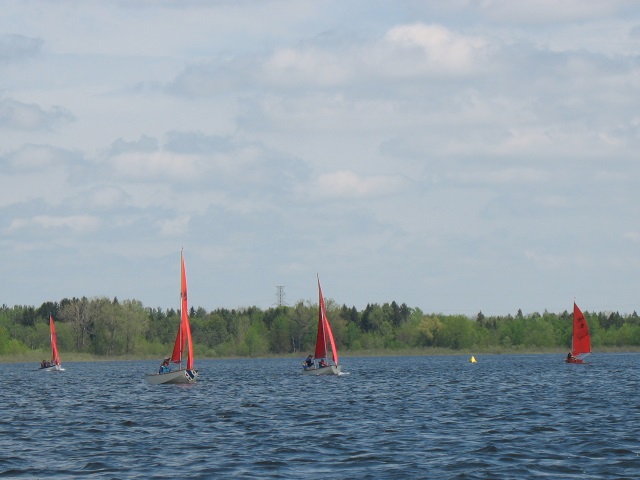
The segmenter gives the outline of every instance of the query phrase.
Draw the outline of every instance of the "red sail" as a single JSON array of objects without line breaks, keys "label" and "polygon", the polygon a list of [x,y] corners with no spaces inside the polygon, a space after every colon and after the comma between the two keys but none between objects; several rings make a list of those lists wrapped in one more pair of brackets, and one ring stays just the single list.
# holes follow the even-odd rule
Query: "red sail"
[{"label": "red sail", "polygon": [[588,325],[583,314],[574,301],[573,329],[572,348],[572,355],[575,356],[582,354],[591,353],[591,343]]},{"label": "red sail", "polygon": [[193,348],[188,312],[187,286],[186,271],[183,254],[181,256],[181,320],[183,340],[183,350],[184,348],[184,341],[186,341],[188,349],[187,354],[187,363],[186,368],[189,370],[193,369]]},{"label": "red sail", "polygon": [[60,365],[60,361],[59,354],[57,346],[57,336],[55,328],[54,320],[52,315],[50,315],[50,332],[51,340],[52,354],[52,358],[51,363],[56,365]]},{"label": "red sail", "polygon": [[333,335],[326,312],[326,311],[323,306],[325,322],[326,330],[328,334],[331,347],[332,355],[333,360],[336,365],[338,365],[338,355]]},{"label": "red sail", "polygon": [[181,251],[181,290],[180,294],[181,300],[181,318],[171,358],[171,363],[181,363],[183,355],[185,344],[188,346],[187,359],[187,369],[193,369],[193,351],[188,313],[187,286],[186,275],[186,271],[183,253]]},{"label": "red sail", "polygon": [[327,357],[327,346],[326,337],[328,336],[331,347],[332,357],[335,364],[338,365],[338,356],[333,335],[326,312],[326,308],[319,280],[318,278],[319,302],[319,308],[318,329],[315,354],[316,359]]},{"label": "red sail", "polygon": [[325,358],[327,355],[327,346],[325,333],[326,317],[324,301],[319,281],[318,278],[319,301],[318,318],[317,336],[316,340],[315,357],[317,359]]},{"label": "red sail", "polygon": [[184,330],[182,322],[179,325],[178,330],[175,341],[173,350],[170,361],[177,364],[181,363],[182,359],[182,354],[184,342],[185,335],[183,334]]}]

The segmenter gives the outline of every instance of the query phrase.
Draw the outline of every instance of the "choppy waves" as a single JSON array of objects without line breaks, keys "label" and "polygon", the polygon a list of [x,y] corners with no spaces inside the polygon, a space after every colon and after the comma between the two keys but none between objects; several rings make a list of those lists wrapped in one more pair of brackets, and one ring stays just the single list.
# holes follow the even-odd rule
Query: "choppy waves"
[{"label": "choppy waves", "polygon": [[333,479],[449,478],[474,479],[559,478],[636,478],[640,469],[640,402],[636,395],[639,385],[638,354],[591,355],[592,365],[566,365],[561,355],[477,356],[477,365],[462,356],[426,357],[342,358],[346,375],[313,377],[300,375],[297,359],[197,361],[201,376],[197,385],[146,385],[143,374],[157,367],[152,362],[66,363],[66,372],[55,374],[37,371],[36,366],[24,364],[4,365],[4,387],[0,396],[0,476],[10,478],[243,478],[282,479],[329,476]]}]

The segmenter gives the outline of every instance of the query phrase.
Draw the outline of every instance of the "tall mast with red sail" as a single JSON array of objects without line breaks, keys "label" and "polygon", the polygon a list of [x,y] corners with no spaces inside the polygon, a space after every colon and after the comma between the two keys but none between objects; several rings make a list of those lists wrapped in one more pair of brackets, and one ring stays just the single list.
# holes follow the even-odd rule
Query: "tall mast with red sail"
[{"label": "tall mast with red sail", "polygon": [[181,301],[181,318],[171,358],[172,363],[181,364],[185,347],[187,347],[187,362],[186,369],[190,370],[193,369],[193,349],[190,326],[188,314],[188,301],[187,286],[186,271],[183,252],[181,252],[181,289],[180,293]]},{"label": "tall mast with red sail", "polygon": [[192,370],[194,361],[193,348],[190,325],[188,316],[189,312],[188,308],[187,287],[186,271],[183,253],[181,251],[181,317],[182,333],[187,345],[187,360],[186,369]]},{"label": "tall mast with red sail", "polygon": [[572,346],[571,355],[575,357],[586,354],[591,353],[591,341],[587,322],[582,312],[574,301],[573,325]]},{"label": "tall mast with red sail", "polygon": [[[308,375],[340,375],[342,367],[338,362],[338,354],[333,334],[327,314],[325,301],[318,276],[318,316],[317,331],[315,353],[315,363],[309,357],[303,365],[303,374]],[[328,362],[328,355],[329,346],[330,346],[333,363]]]},{"label": "tall mast with red sail", "polygon": [[327,337],[332,348],[331,349],[332,357],[335,364],[338,365],[338,356],[333,335],[327,315],[325,303],[318,277],[319,304],[318,321],[318,327],[316,344],[315,357],[317,359],[327,357]]},{"label": "tall mast with red sail", "polygon": [[57,345],[57,336],[54,321],[52,314],[50,314],[50,336],[51,340],[52,356],[51,363],[55,365],[60,365],[60,359],[58,350]]},{"label": "tall mast with red sail", "polygon": [[[180,320],[171,357],[166,359],[162,364],[158,373],[146,374],[147,381],[152,384],[171,384],[196,383],[198,376],[198,372],[194,367],[194,355],[192,338],[189,320],[189,313],[186,270],[185,265],[184,254],[181,250],[181,271],[180,294]],[[172,371],[165,362],[169,361],[175,364],[179,364],[179,369]],[[182,361],[186,354],[186,368],[182,369]]]}]

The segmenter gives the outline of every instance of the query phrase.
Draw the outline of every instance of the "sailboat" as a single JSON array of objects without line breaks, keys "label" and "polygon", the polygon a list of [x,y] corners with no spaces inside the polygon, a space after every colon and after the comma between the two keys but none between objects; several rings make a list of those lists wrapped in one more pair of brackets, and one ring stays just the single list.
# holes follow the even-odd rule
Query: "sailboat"
[{"label": "sailboat", "polygon": [[50,314],[49,322],[50,330],[50,337],[52,352],[52,357],[50,362],[43,360],[40,365],[40,370],[46,371],[50,371],[59,372],[65,370],[61,365],[59,354],[57,346],[57,337],[54,320],[52,314]]},{"label": "sailboat", "polygon": [[[198,376],[198,372],[194,367],[193,345],[188,314],[187,285],[185,264],[183,251],[181,251],[181,290],[180,294],[181,300],[181,319],[175,341],[173,351],[171,357],[165,360],[167,367],[169,363],[178,364],[178,370],[172,371],[168,368],[161,373],[147,374],[146,378],[149,384],[172,384],[195,383]],[[186,367],[182,368],[183,357],[186,349]]]},{"label": "sailboat", "polygon": [[572,337],[572,344],[571,351],[566,358],[566,363],[573,363],[578,364],[585,363],[584,358],[587,354],[591,353],[591,343],[588,325],[582,312],[574,302],[573,324]]},{"label": "sailboat", "polygon": [[[338,354],[326,310],[324,299],[318,277],[319,304],[318,309],[318,322],[315,353],[315,361],[311,359],[303,365],[303,374],[310,375],[338,375],[341,371],[341,366],[338,362]],[[328,351],[327,340],[329,341],[331,348],[332,360],[332,364],[326,363]]]}]

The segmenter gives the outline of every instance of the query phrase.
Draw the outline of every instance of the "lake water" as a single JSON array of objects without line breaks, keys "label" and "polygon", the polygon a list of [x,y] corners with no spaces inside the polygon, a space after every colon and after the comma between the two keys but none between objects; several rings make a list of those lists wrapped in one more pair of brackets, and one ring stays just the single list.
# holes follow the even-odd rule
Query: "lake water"
[{"label": "lake water", "polygon": [[342,358],[344,375],[331,377],[302,376],[299,371],[302,359],[196,361],[201,377],[196,385],[147,385],[143,374],[157,370],[158,362],[120,362],[64,363],[65,373],[39,372],[34,364],[5,364],[0,399],[0,478],[228,478],[283,479],[303,478],[358,479],[521,479],[525,478],[604,479],[640,477],[640,412],[638,354],[591,354],[591,365],[567,365],[562,355],[477,355],[478,364],[469,363],[469,356]]}]

